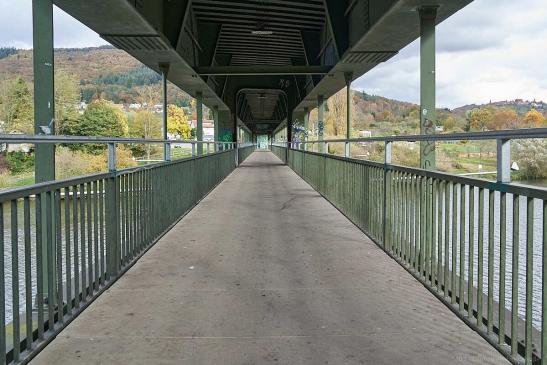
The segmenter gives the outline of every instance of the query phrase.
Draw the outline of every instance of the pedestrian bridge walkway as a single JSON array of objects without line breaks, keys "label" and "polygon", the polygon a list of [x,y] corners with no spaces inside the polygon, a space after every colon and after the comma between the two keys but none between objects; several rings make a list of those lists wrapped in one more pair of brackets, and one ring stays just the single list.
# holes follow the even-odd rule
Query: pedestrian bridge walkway
[{"label": "pedestrian bridge walkway", "polygon": [[421,284],[366,236],[342,214],[271,153],[256,151],[160,240],[125,274],[58,335],[31,363],[38,364],[377,364],[508,364],[499,352],[443,305]]}]

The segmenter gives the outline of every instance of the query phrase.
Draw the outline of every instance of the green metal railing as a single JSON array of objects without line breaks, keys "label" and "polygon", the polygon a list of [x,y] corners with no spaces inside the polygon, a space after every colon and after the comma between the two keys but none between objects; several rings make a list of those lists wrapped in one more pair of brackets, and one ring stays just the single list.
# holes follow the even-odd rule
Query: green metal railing
[{"label": "green metal railing", "polygon": [[246,160],[255,150],[257,145],[253,144],[245,144],[243,145],[239,145],[238,148],[238,164],[240,164]]},{"label": "green metal railing", "polygon": [[[288,165],[315,189],[325,197],[462,319],[515,364],[547,363],[547,189],[508,182],[510,159],[509,140],[520,138],[547,138],[547,129],[456,135],[394,137],[350,140],[334,140],[316,143],[385,142],[386,155],[384,164],[306,151],[303,144],[293,144],[299,149],[290,149]],[[418,141],[425,140],[477,140],[496,139],[498,143],[498,182],[406,167],[391,164],[391,144],[397,141]],[[287,147],[277,145],[276,154],[283,157]]]},{"label": "green metal railing", "polygon": [[271,150],[279,159],[285,163],[288,161],[286,161],[287,157],[286,153],[286,148],[280,145],[271,144]]},{"label": "green metal railing", "polygon": [[[0,321],[7,324],[0,333],[0,349],[6,356],[0,356],[0,364],[27,362],[76,316],[123,273],[172,226],[235,168],[236,154],[232,144],[224,144],[222,151],[175,161],[169,161],[119,171],[115,170],[115,143],[157,143],[157,140],[138,140],[53,137],[49,138],[12,136],[7,138],[12,144],[18,138],[30,143],[107,143],[109,147],[109,162],[110,172],[72,179],[37,184],[27,187],[0,192],[0,272],[4,272],[4,280],[0,280]],[[193,145],[201,142],[189,141]]]}]

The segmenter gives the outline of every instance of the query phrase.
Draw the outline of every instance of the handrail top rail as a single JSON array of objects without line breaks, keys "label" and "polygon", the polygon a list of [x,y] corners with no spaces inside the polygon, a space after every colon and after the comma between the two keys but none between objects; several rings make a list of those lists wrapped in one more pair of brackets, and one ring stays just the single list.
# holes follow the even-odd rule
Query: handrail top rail
[{"label": "handrail top rail", "polygon": [[26,143],[33,144],[70,143],[68,144],[77,143],[124,144],[163,144],[167,143],[172,144],[182,143],[197,144],[205,144],[209,143],[224,144],[233,144],[236,142],[218,141],[208,141],[186,140],[152,139],[130,138],[118,138],[94,136],[78,136],[56,135],[36,135],[14,134],[0,134],[0,143]]},{"label": "handrail top rail", "polygon": [[[520,129],[493,131],[473,132],[462,132],[446,134],[414,135],[393,136],[375,137],[366,137],[360,138],[319,140],[294,142],[293,143],[309,144],[322,143],[342,143],[347,142],[351,143],[358,142],[407,142],[430,141],[451,141],[474,140],[499,140],[526,139],[547,138],[547,128],[530,128],[526,129]],[[287,143],[287,141],[277,141],[273,143]]]}]

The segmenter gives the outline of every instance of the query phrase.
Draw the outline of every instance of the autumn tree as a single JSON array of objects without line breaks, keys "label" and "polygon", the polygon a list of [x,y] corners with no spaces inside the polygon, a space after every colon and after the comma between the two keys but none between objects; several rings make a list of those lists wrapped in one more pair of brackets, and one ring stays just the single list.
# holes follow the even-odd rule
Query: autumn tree
[{"label": "autumn tree", "polygon": [[493,112],[489,109],[481,109],[477,108],[468,112],[467,117],[468,124],[470,130],[481,131],[488,130],[493,120]]},{"label": "autumn tree", "polygon": [[55,114],[56,132],[62,134],[65,129],[64,125],[72,123],[80,117],[77,110],[77,106],[81,99],[81,95],[78,80],[73,75],[62,72],[55,72]]},{"label": "autumn tree", "polygon": [[[89,136],[120,137],[124,137],[128,135],[128,122],[125,113],[111,102],[103,100],[97,100],[90,104],[87,108],[82,117],[75,120],[67,121],[63,127],[63,133],[68,135]],[[102,145],[87,144],[85,145],[70,145],[71,148],[84,150],[91,153],[98,154],[105,150],[106,146]]]},{"label": "autumn tree", "polygon": [[520,127],[519,118],[517,114],[513,109],[507,108],[502,108],[495,111],[493,115],[493,119],[489,128],[491,130],[516,129]]},{"label": "autumn tree", "polygon": [[528,128],[537,128],[542,126],[545,122],[545,118],[542,113],[541,113],[534,109],[533,109],[526,113],[523,119],[523,125],[521,126]]},{"label": "autumn tree", "polygon": [[[162,131],[161,120],[152,112],[148,110],[144,109],[137,112],[135,117],[132,122],[130,128],[131,135],[132,137],[148,139],[158,139],[162,137]],[[152,145],[146,144],[144,151],[146,153],[146,157],[149,161],[151,156],[152,150]]]},{"label": "autumn tree", "polygon": [[21,76],[18,76],[14,79],[3,82],[0,88],[0,118],[4,123],[3,127],[4,133],[9,133],[14,131],[27,134],[33,134],[34,131],[33,102],[29,86]]},{"label": "autumn tree", "polygon": [[345,135],[346,133],[346,112],[347,108],[346,103],[346,90],[342,88],[342,90],[330,97],[327,102],[328,112],[325,125],[325,129],[328,134],[336,136]]},{"label": "autumn tree", "polygon": [[168,133],[175,135],[179,135],[181,139],[191,139],[191,129],[188,124],[188,120],[184,110],[176,105],[168,105],[167,114]]}]

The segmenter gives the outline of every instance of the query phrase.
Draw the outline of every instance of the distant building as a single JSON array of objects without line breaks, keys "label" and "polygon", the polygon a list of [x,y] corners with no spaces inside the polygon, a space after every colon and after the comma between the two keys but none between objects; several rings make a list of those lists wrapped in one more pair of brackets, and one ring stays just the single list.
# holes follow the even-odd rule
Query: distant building
[{"label": "distant building", "polygon": [[135,110],[139,110],[142,109],[143,105],[139,103],[133,103],[129,104],[129,109]]},{"label": "distant building", "polygon": [[364,138],[368,138],[372,137],[372,131],[368,130],[361,130],[363,131],[359,131],[359,137]]}]

